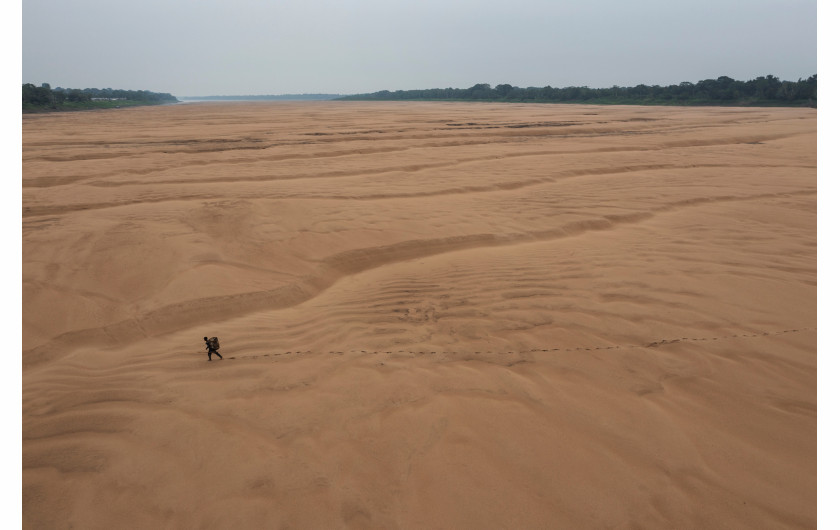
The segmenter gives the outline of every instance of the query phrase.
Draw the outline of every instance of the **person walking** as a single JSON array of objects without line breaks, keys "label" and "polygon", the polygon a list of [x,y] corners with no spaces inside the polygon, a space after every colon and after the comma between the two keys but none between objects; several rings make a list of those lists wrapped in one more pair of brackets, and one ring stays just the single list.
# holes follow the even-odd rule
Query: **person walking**
[{"label": "person walking", "polygon": [[218,346],[218,340],[213,341],[209,340],[205,336],[204,339],[208,353],[208,361],[212,361],[212,354],[216,354],[220,359],[224,358],[219,354],[217,350]]}]

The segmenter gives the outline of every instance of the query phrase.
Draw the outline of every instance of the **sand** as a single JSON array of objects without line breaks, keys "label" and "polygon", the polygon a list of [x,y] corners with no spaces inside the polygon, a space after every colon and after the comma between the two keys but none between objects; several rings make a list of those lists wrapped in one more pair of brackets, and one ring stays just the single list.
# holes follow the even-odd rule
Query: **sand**
[{"label": "sand", "polygon": [[[195,104],[23,117],[23,448],[23,527],[28,528],[479,528],[815,528],[817,508],[817,230],[816,111],[812,109],[616,107],[508,104],[307,102]],[[219,336],[224,360],[207,362],[203,336]]]}]

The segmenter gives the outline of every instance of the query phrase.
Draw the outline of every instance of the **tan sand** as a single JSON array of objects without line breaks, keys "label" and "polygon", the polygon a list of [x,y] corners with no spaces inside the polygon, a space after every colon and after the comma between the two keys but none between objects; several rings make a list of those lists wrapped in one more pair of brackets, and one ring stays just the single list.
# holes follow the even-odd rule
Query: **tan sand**
[{"label": "tan sand", "polygon": [[[816,112],[811,109],[659,108],[497,104],[303,102],[299,103],[197,104],[23,117],[23,527],[27,528],[477,528],[812,528],[816,526],[816,192]],[[224,361],[206,362],[202,336],[220,336]]]}]

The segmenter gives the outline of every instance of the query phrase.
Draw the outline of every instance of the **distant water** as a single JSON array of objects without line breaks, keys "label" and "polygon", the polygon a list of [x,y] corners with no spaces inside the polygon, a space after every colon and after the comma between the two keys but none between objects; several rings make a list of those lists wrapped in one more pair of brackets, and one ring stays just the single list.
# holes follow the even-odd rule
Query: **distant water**
[{"label": "distant water", "polygon": [[306,101],[331,100],[345,96],[340,94],[289,94],[287,95],[270,95],[248,96],[182,96],[177,98],[182,102],[186,103],[197,102],[210,102],[219,101],[223,102],[250,101]]}]

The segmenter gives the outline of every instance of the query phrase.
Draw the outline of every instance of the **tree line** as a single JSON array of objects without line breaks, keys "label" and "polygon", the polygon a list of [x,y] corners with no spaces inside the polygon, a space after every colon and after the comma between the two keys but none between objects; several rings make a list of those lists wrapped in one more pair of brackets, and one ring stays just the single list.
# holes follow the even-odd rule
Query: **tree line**
[{"label": "tree line", "polygon": [[817,98],[817,75],[815,74],[804,80],[793,81],[782,81],[776,76],[768,75],[747,81],[739,81],[726,76],[703,80],[696,83],[687,82],[666,86],[640,84],[633,87],[590,88],[585,86],[579,87],[554,88],[550,86],[521,88],[507,84],[500,84],[493,87],[489,84],[478,84],[466,89],[453,88],[387,91],[348,96],[338,99],[345,100],[457,100],[523,102],[558,102],[604,104],[699,105],[816,106]]},{"label": "tree line", "polygon": [[44,83],[39,86],[30,83],[22,84],[22,97],[23,111],[54,110],[72,110],[77,109],[160,104],[178,102],[177,98],[168,93],[158,93],[145,90],[127,90],[107,88],[101,89],[96,88],[70,89],[59,87],[52,89],[49,83]]}]

